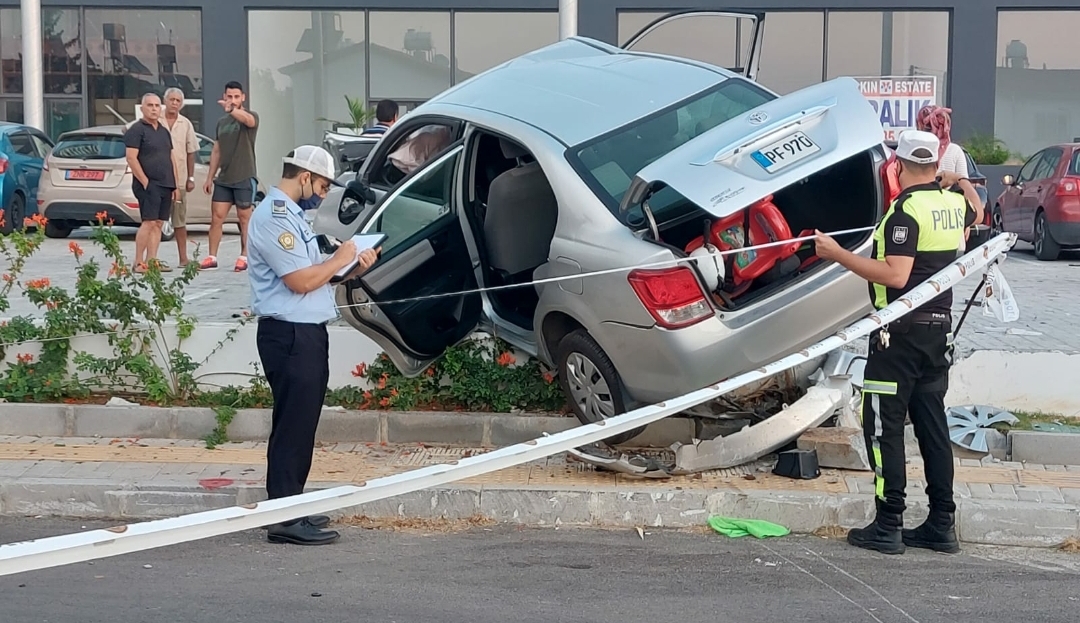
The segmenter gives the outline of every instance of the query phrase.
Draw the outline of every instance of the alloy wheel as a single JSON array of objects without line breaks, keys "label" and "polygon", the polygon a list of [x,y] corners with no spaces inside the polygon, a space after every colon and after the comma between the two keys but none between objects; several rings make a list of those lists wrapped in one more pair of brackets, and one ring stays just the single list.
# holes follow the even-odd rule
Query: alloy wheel
[{"label": "alloy wheel", "polygon": [[593,362],[579,352],[572,352],[567,359],[565,367],[566,374],[572,400],[590,420],[597,421],[613,417],[616,411],[615,406],[608,383]]}]

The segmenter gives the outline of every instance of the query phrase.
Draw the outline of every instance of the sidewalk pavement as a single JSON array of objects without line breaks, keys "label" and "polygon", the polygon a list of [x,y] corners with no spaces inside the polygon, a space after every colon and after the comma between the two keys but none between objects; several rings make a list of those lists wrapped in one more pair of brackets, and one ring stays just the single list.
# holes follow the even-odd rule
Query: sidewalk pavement
[{"label": "sidewalk pavement", "polygon": [[[824,469],[817,480],[796,481],[771,474],[772,460],[666,480],[646,480],[600,471],[559,456],[438,487],[342,510],[337,516],[349,516],[465,519],[481,514],[499,521],[537,526],[586,525],[658,527],[702,526],[710,514],[770,520],[784,525],[796,532],[834,534],[835,529],[864,525],[873,517],[873,482],[871,473]],[[264,500],[265,443],[229,443],[209,451],[199,441],[0,436],[0,515],[54,515],[135,520],[165,517]],[[957,459],[958,534],[962,541],[985,544],[1052,547],[1080,536],[1080,467],[1006,463],[983,464],[976,460]],[[312,489],[365,481],[436,463],[446,463],[486,451],[473,448],[342,443],[318,447],[309,481]],[[921,521],[926,512],[922,466],[916,458],[909,465],[909,526]]]}]

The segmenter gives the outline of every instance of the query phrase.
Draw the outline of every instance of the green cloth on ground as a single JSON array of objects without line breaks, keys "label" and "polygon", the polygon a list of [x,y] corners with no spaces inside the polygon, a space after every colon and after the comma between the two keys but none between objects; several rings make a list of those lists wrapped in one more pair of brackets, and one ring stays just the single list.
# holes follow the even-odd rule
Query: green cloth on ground
[{"label": "green cloth on ground", "polygon": [[783,526],[763,520],[730,518],[718,516],[713,516],[708,519],[708,525],[716,532],[732,538],[737,538],[750,535],[760,539],[761,538],[785,536],[790,534],[790,530]]}]

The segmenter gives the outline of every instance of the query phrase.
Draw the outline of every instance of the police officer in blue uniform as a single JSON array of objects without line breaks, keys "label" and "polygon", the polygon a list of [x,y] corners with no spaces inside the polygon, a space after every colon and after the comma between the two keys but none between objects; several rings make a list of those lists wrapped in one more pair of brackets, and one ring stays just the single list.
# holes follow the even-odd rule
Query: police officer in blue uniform
[{"label": "police officer in blue uniform", "polygon": [[[304,218],[304,211],[316,208],[335,180],[332,156],[322,148],[304,144],[285,156],[281,182],[270,190],[253,212],[249,225],[249,276],[252,292],[252,312],[258,319],[257,343],[260,359],[274,398],[272,425],[267,456],[267,492],[270,500],[302,493],[311,467],[316,433],[329,378],[327,323],[338,317],[330,282],[337,272],[357,263],[350,277],[365,271],[376,261],[378,250],[367,249],[359,253],[353,241],[346,241],[324,262],[315,235]],[[269,542],[314,545],[330,544],[341,536],[336,531],[324,529],[330,518],[319,515],[267,527]]]}]

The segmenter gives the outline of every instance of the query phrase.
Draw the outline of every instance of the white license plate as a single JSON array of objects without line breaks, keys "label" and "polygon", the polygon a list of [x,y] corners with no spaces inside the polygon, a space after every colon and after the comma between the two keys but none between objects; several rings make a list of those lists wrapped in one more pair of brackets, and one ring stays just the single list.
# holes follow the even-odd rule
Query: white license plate
[{"label": "white license plate", "polygon": [[815,153],[819,152],[820,148],[807,136],[802,132],[797,132],[752,153],[751,156],[762,168],[771,173],[787,167],[804,159]]}]

